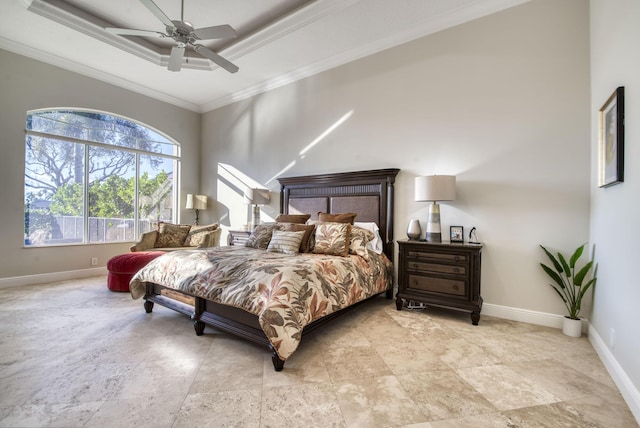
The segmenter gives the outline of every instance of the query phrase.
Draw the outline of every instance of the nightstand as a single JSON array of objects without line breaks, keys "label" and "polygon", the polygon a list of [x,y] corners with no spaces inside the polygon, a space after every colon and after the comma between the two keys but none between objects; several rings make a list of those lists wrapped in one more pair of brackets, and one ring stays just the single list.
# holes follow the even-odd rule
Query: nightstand
[{"label": "nightstand", "polygon": [[244,246],[250,235],[252,232],[245,229],[228,229],[228,245],[233,246]]},{"label": "nightstand", "polygon": [[411,241],[398,241],[399,248],[398,291],[396,298],[397,310],[402,310],[404,300],[420,302],[429,305],[448,308],[470,312],[473,325],[478,325],[483,300],[480,294],[481,260],[482,244],[435,243]]}]

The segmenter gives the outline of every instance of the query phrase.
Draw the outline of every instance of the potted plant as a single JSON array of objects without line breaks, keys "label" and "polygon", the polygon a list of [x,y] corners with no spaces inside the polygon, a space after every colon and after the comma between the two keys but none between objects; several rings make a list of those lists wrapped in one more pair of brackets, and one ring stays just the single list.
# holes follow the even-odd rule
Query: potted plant
[{"label": "potted plant", "polygon": [[[558,252],[557,257],[540,244],[540,246],[553,264],[552,268],[540,262],[542,268],[549,276],[553,281],[550,285],[557,293],[565,304],[569,314],[564,318],[563,327],[563,333],[569,336],[576,337],[580,337],[582,324],[579,315],[581,308],[583,297],[590,287],[595,285],[596,279],[597,266],[594,268],[594,263],[592,259],[579,269],[576,264],[584,252],[585,243],[575,250],[567,262],[567,258],[562,253]],[[593,267],[594,271],[593,277],[589,278],[589,273]]]}]

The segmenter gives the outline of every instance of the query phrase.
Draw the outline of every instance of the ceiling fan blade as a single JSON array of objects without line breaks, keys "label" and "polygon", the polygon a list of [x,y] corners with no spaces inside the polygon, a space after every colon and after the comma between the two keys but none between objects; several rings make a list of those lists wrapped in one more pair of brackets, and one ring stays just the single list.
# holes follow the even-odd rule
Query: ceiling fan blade
[{"label": "ceiling fan blade", "polygon": [[174,27],[173,23],[155,3],[151,0],[140,0],[141,3],[161,21],[165,26],[170,27]]},{"label": "ceiling fan blade", "polygon": [[105,30],[111,33],[121,35],[127,35],[149,37],[155,37],[159,38],[166,37],[168,36],[159,32],[154,31],[131,29],[118,28],[110,27],[106,27]]},{"label": "ceiling fan blade", "polygon": [[239,69],[238,67],[229,61],[204,46],[195,44],[194,46],[194,50],[201,55],[209,59],[218,65],[231,73],[236,73]]},{"label": "ceiling fan blade", "polygon": [[172,49],[168,65],[168,70],[173,71],[180,71],[185,51],[185,46],[174,46]]},{"label": "ceiling fan blade", "polygon": [[197,38],[201,40],[216,39],[238,37],[236,31],[229,25],[218,25],[204,28],[196,29],[193,32]]}]

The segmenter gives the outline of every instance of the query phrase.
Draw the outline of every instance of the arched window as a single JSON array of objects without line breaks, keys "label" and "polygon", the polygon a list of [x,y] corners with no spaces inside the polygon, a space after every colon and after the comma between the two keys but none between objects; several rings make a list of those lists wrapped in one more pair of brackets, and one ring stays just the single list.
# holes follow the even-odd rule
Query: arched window
[{"label": "arched window", "polygon": [[156,130],[130,119],[102,112],[77,109],[30,110],[27,114],[25,150],[25,246],[41,246],[134,241],[139,234],[153,228],[158,221],[176,222],[177,204],[177,173],[179,169],[179,144]]}]

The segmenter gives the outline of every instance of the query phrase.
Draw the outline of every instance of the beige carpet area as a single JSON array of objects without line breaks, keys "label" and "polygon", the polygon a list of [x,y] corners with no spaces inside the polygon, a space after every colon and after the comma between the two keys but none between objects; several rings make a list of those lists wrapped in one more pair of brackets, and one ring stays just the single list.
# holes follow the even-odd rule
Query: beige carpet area
[{"label": "beige carpet area", "polygon": [[284,372],[274,372],[268,350],[207,327],[204,336],[197,337],[188,318],[156,305],[152,314],[145,314],[142,300],[132,300],[129,294],[109,292],[105,276],[86,279],[0,290],[0,426],[9,427],[409,427],[419,428],[470,427],[638,427],[635,420],[586,337],[575,339],[564,336],[559,330],[483,316],[479,326],[472,326],[468,314],[436,309],[396,311],[394,301],[377,297],[321,330],[304,338],[301,347],[285,364]]}]

